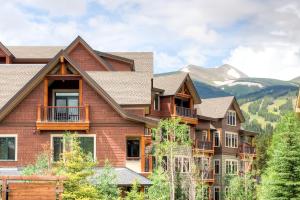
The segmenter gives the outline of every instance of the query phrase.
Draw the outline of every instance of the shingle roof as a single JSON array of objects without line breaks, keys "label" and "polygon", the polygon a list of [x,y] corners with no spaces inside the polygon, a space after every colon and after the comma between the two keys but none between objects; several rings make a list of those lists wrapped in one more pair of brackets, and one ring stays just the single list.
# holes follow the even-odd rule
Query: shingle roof
[{"label": "shingle roof", "polygon": [[17,58],[26,58],[24,59],[33,58],[39,59],[44,58],[52,58],[61,50],[65,48],[64,46],[6,46],[9,51]]},{"label": "shingle roof", "polygon": [[153,72],[153,53],[151,52],[106,52],[117,56],[118,56],[134,60],[135,66],[135,71],[142,72],[148,72],[152,74]]},{"label": "shingle roof", "polygon": [[206,99],[202,99],[202,103],[200,104],[195,105],[195,108],[197,108],[197,113],[198,115],[212,118],[224,118],[229,107],[232,103],[234,99],[233,95],[228,97],[222,97]]},{"label": "shingle roof", "polygon": [[151,104],[151,76],[149,73],[135,72],[111,72],[87,71],[88,75],[90,75],[97,83],[101,87],[119,104],[123,105],[142,104]]},{"label": "shingle roof", "polygon": [[[52,58],[61,50],[67,48],[64,46],[6,46],[6,47],[16,58],[23,59],[27,59],[31,58],[38,59],[48,59]],[[135,66],[135,70],[141,72],[148,72],[152,74],[153,72],[153,53],[151,52],[106,52],[106,53],[122,57],[129,59],[134,60]],[[98,53],[98,51],[95,52]]]},{"label": "shingle roof", "polygon": [[43,64],[1,64],[0,67],[0,109],[19,91],[42,69],[45,65]]},{"label": "shingle roof", "polygon": [[162,89],[164,90],[164,94],[162,94],[166,96],[171,95],[175,95],[182,83],[185,79],[187,75],[187,73],[183,72],[176,72],[174,73],[170,73],[158,74],[154,75],[153,82],[153,87],[156,88]]},{"label": "shingle roof", "polygon": [[[113,168],[114,173],[115,172],[117,179],[117,184],[120,186],[127,186],[132,185],[133,182],[136,181],[141,185],[151,185],[151,181],[143,176],[127,168]],[[104,168],[97,168],[96,171],[96,176],[101,174],[103,169]],[[95,180],[92,181],[95,182]]]}]

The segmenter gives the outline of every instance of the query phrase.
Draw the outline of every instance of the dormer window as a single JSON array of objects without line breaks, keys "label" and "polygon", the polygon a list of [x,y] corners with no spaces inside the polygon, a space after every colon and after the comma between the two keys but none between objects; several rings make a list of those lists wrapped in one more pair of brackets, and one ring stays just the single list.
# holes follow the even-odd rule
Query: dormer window
[{"label": "dormer window", "polygon": [[154,110],[159,111],[160,109],[160,98],[159,94],[155,94],[154,97]]},{"label": "dormer window", "polygon": [[236,112],[231,110],[229,112],[228,110],[227,117],[227,124],[231,126],[236,126]]}]

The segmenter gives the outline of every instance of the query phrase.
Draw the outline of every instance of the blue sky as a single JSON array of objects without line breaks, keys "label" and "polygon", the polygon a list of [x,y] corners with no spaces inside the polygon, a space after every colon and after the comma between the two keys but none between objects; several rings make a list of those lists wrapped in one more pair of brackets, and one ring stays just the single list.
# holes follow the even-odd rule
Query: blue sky
[{"label": "blue sky", "polygon": [[300,38],[300,6],[299,1],[279,0],[192,0],[188,1],[182,0],[165,1],[127,0],[50,0],[12,0],[8,1],[0,0],[0,41],[7,45],[67,45],[78,35],[82,36],[92,47],[101,51],[154,51],[155,72],[164,72],[176,70],[190,64],[206,67],[214,67],[227,63],[254,77],[264,77],[288,80],[300,75],[300,50],[299,46]]}]

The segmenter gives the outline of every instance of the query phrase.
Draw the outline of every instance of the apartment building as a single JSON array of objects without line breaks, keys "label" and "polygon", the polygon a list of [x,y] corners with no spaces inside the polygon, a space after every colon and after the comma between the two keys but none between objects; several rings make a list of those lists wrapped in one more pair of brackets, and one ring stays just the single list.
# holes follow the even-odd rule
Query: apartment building
[{"label": "apartment building", "polygon": [[231,175],[243,175],[252,169],[253,160],[256,158],[256,154],[253,140],[257,133],[244,130],[241,126],[245,121],[244,117],[236,100],[233,96],[228,97],[223,97],[206,99],[202,99],[202,103],[196,106],[199,119],[199,123],[196,130],[197,139],[200,149],[205,152],[212,152],[212,157],[207,156],[205,160],[204,160],[210,168],[213,168],[211,178],[213,181],[211,189],[213,199],[218,200],[223,199],[227,188],[225,181],[226,176]]}]

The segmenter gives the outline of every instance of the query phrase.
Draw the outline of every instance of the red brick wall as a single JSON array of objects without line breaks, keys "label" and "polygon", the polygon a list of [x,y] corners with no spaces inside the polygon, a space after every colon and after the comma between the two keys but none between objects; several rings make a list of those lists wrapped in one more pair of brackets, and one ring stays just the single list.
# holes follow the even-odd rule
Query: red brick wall
[{"label": "red brick wall", "polygon": [[86,49],[83,45],[79,44],[70,52],[69,56],[77,62],[80,66],[82,70],[91,71],[106,71],[108,70],[95,59]]},{"label": "red brick wall", "polygon": [[[117,112],[113,110],[111,106],[88,85],[84,81],[83,86],[83,102],[90,105],[90,113],[91,125],[89,134],[96,134],[96,153],[100,166],[102,166],[105,159],[109,159],[112,165],[120,167],[125,166],[126,148],[126,136],[139,136],[144,134],[144,125],[140,123],[136,123],[123,119]],[[42,102],[43,92],[43,84],[40,84],[0,123],[0,134],[18,134],[18,161],[9,162],[5,161],[0,161],[0,167],[18,167],[33,163],[38,154],[43,151],[43,145],[47,144],[50,145],[51,134],[60,133],[62,132],[44,132],[38,133],[35,126],[37,110],[37,104]]]}]

